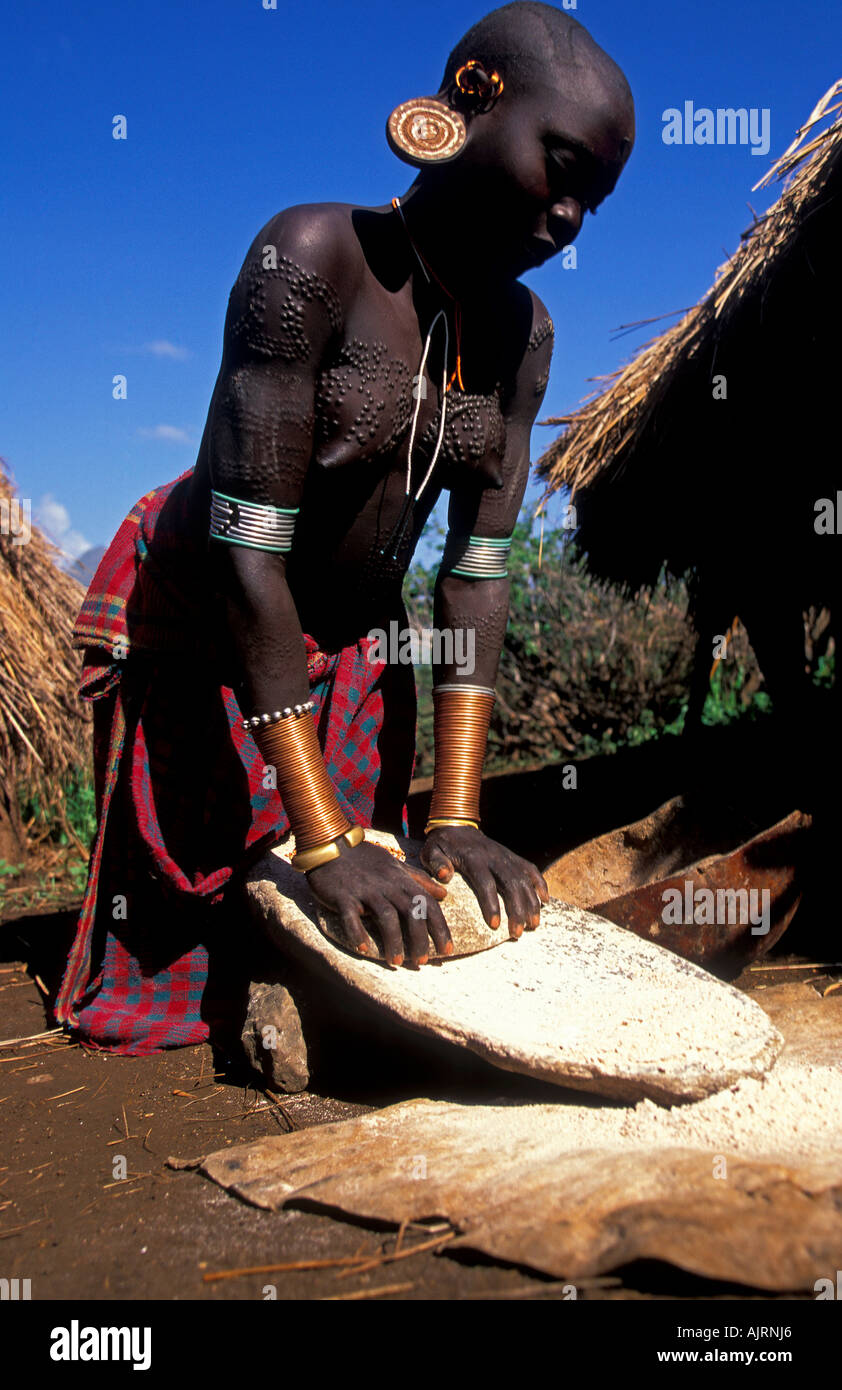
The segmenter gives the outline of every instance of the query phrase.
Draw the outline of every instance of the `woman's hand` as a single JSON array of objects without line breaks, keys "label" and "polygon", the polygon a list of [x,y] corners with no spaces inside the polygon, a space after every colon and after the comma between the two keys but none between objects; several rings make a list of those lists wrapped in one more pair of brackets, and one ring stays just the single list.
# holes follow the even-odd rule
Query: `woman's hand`
[{"label": "woman's hand", "polygon": [[511,938],[519,938],[525,927],[536,928],[540,921],[540,905],[549,901],[549,891],[545,880],[535,866],[484,835],[481,831],[468,826],[444,826],[433,829],[428,835],[420,856],[422,864],[441,882],[449,881],[457,869],[474,890],[486,922],[493,930],[500,925],[499,891],[505,902]]},{"label": "woman's hand", "polygon": [[363,954],[369,953],[367,934],[361,919],[366,914],[380,935],[385,956],[391,965],[400,966],[407,952],[414,965],[424,965],[429,959],[428,932],[439,954],[448,956],[453,950],[452,940],[439,903],[447,894],[447,889],[419,871],[394,859],[386,850],[369,842],[363,842],[339,857],[309,872],[307,878],[312,891],[319,901],[339,916],[350,945]]}]

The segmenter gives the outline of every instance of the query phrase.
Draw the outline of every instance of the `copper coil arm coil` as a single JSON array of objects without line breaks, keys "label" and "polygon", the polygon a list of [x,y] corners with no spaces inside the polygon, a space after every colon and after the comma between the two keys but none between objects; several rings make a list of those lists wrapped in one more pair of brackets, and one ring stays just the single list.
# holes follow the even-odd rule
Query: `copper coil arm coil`
[{"label": "copper coil arm coil", "polygon": [[278,789],[296,839],[296,850],[307,850],[333,841],[350,829],[351,825],[338,803],[319,745],[315,721],[307,712],[299,717],[288,718],[255,732],[255,737],[265,762],[275,767]]},{"label": "copper coil arm coil", "polygon": [[485,756],[489,724],[495,698],[493,692],[477,687],[452,688],[440,687],[434,690],[434,734],[435,756],[434,784],[429,820],[451,819],[477,822],[479,818],[479,799],[483,764]]}]

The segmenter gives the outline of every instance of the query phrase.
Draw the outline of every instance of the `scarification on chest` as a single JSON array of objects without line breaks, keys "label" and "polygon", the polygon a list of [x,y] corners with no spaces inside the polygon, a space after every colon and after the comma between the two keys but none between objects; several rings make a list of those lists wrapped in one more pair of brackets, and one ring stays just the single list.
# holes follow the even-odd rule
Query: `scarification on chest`
[{"label": "scarification on chest", "polygon": [[[474,467],[488,458],[502,459],[506,446],[506,425],[500,402],[500,388],[489,394],[474,394],[452,389],[448,394],[442,455],[449,464],[457,466]],[[425,451],[434,447],[440,425],[440,414],[437,410],[435,417],[428,425],[422,437],[422,446]]]},{"label": "scarification on chest", "polygon": [[[317,456],[338,440],[352,447],[353,457],[369,459],[394,454],[409,435],[418,386],[408,365],[381,341],[366,342],[355,338],[345,345],[319,377],[316,394]],[[453,389],[448,393],[445,430],[440,458],[449,465],[475,466],[489,455],[502,459],[506,445],[506,425],[501,406],[501,387],[486,395]],[[419,460],[431,458],[441,423],[440,409],[434,407],[433,387],[427,380],[421,389],[427,422],[416,435]]]},{"label": "scarification on chest", "polygon": [[333,363],[320,374],[316,394],[316,411],[320,444],[340,437],[343,442],[357,445],[362,457],[374,457],[394,451],[410,427],[412,408],[411,375],[407,364],[392,353],[384,342],[376,340],[369,343],[353,338],[338,353]]}]

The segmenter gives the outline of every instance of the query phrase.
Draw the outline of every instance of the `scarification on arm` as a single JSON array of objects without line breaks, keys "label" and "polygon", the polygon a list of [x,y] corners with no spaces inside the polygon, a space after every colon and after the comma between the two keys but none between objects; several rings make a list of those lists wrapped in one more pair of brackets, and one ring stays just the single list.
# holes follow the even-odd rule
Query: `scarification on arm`
[{"label": "scarification on arm", "polygon": [[479,612],[475,609],[460,611],[453,610],[450,615],[453,628],[466,630],[473,629],[476,635],[476,640],[484,644],[502,646],[507,625],[509,605],[508,592],[495,601],[487,612]]},{"label": "scarification on arm", "polygon": [[343,321],[339,296],[325,278],[282,255],[276,267],[264,269],[258,253],[252,251],[231,292],[225,332],[225,355],[212,411],[211,464],[215,488],[260,504],[295,505],[312,455],[316,419],[315,380],[327,346],[341,331]]},{"label": "scarification on arm", "polygon": [[554,340],[554,325],[552,319],[546,314],[539,322],[532,331],[529,338],[527,348],[528,352],[535,352],[548,340]]},{"label": "scarification on arm", "polygon": [[[507,440],[502,472],[502,488],[467,486],[450,490],[449,526],[456,534],[500,538],[513,534],[525,492],[530,466],[529,446],[531,428],[537,412],[536,383],[548,372],[552,350],[553,325],[539,301],[533,298],[533,323],[538,319],[529,336],[508,406],[506,417]],[[439,626],[474,628],[476,636],[476,666],[478,683],[493,683],[505,635],[508,607],[509,579],[474,581],[443,573],[436,584],[436,621]]]},{"label": "scarification on arm", "polygon": [[[236,498],[283,508],[298,508],[312,458],[316,411],[315,394],[317,375],[340,339],[344,325],[340,297],[324,275],[301,265],[289,254],[277,255],[281,248],[315,259],[319,267],[343,268],[343,247],[334,221],[315,219],[311,210],[294,209],[281,214],[258,235],[230,295],[225,330],[223,360],[210,412],[209,461],[212,488]],[[232,650],[234,685],[242,708],[260,711],[282,708],[303,700],[309,687],[300,619],[287,583],[285,555],[211,541],[215,580],[226,604],[228,634]],[[264,248],[276,243],[276,264],[264,267]]]}]

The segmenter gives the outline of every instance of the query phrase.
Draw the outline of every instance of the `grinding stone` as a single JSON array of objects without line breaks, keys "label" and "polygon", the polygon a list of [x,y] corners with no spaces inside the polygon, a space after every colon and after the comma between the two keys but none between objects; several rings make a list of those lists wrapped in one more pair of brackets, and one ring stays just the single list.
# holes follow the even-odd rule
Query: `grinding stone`
[{"label": "grinding stone", "polygon": [[842,996],[821,997],[808,985],[764,986],[761,1001],[786,1038],[783,1054],[768,1078],[746,1080],[700,1102],[665,1108],[643,1099],[635,1107],[596,1102],[560,1091],[549,1105],[518,1101],[464,1104],[418,1099],[350,1119],[223,1149],[204,1160],[202,1171],[217,1183],[258,1207],[274,1211],[297,1201],[371,1222],[425,1222],[432,1213],[455,1228],[443,1252],[465,1249],[576,1282],[640,1260],[662,1260],[701,1276],[764,1290],[816,1292],[816,1280],[836,1276],[842,1232]]},{"label": "grinding stone", "polygon": [[[783,1040],[761,1009],[747,997],[693,965],[590,912],[553,900],[542,911],[542,926],[513,942],[485,927],[472,892],[450,885],[443,907],[459,950],[471,935],[500,949],[435,962],[419,969],[393,968],[342,949],[326,936],[327,919],[310,894],[305,878],[289,866],[290,843],[286,842],[262,859],[245,884],[249,904],[271,937],[353,993],[362,994],[402,1025],[467,1048],[498,1067],[558,1084],[630,1101],[645,1097],[664,1103],[700,1099],[747,1077],[763,1077],[779,1051]],[[414,855],[419,846],[387,836],[371,836]]]}]

